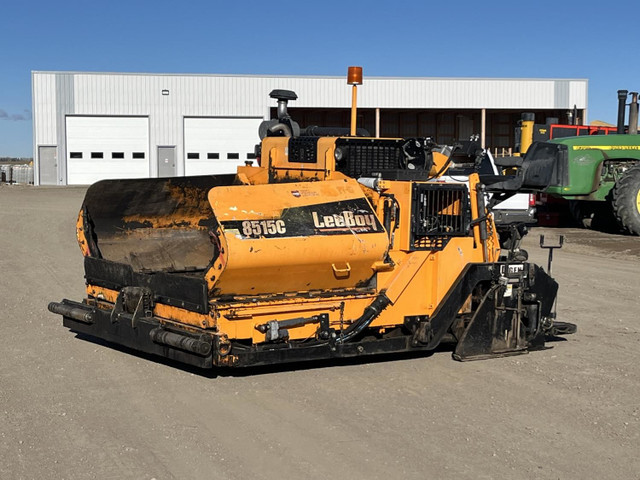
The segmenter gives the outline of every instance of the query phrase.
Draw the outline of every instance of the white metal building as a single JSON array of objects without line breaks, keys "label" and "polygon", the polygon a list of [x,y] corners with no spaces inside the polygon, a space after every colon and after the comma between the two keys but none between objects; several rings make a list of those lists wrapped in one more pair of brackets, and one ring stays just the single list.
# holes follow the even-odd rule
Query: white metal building
[{"label": "white metal building", "polygon": [[[133,178],[234,172],[235,166],[253,158],[254,146],[258,141],[258,125],[275,111],[275,102],[268,93],[275,88],[296,91],[299,100],[290,103],[289,112],[300,125],[348,126],[351,91],[344,77],[309,77],[65,72],[32,72],[32,80],[35,183],[45,185],[88,184],[104,178]],[[443,143],[481,133],[483,146],[505,149],[513,145],[513,130],[521,112],[535,112],[538,123],[551,116],[565,121],[575,107],[581,120],[586,120],[588,82],[584,79],[395,78],[365,77],[358,91],[359,125],[381,136],[431,136]]]}]

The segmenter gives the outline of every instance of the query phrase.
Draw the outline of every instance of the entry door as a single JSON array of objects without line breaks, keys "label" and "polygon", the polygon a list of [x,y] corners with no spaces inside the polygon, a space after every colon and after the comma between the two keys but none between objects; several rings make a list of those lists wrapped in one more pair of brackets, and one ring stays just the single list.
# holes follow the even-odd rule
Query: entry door
[{"label": "entry door", "polygon": [[40,185],[57,185],[57,147],[53,146],[38,146],[38,160],[39,182]]},{"label": "entry door", "polygon": [[158,147],[158,177],[170,177],[177,176],[176,160],[175,147],[171,146],[172,147]]}]

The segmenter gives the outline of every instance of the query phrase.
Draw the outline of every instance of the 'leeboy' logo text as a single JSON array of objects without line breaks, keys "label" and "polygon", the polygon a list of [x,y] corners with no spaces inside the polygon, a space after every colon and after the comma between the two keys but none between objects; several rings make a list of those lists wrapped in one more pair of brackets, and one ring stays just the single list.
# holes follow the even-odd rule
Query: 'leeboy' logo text
[{"label": "'leeboy' logo text", "polygon": [[371,214],[359,214],[346,210],[339,213],[328,215],[322,215],[312,210],[312,217],[315,229],[322,231],[344,231],[367,232],[373,232],[378,231],[375,215]]}]

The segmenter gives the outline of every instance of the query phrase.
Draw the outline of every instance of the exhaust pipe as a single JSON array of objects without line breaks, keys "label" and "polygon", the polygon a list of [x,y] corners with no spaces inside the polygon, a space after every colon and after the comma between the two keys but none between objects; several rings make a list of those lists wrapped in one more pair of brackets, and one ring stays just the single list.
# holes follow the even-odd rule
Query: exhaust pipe
[{"label": "exhaust pipe", "polygon": [[638,92],[631,92],[630,94],[632,99],[629,108],[629,123],[628,134],[638,134]]},{"label": "exhaust pipe", "polygon": [[298,124],[292,120],[288,112],[288,102],[296,100],[298,98],[294,91],[279,89],[275,89],[270,92],[269,96],[277,101],[277,119],[271,119],[262,122],[259,127],[259,137],[262,139],[269,135],[277,135],[289,137],[298,137],[300,134],[300,128]]},{"label": "exhaust pipe", "polygon": [[288,101],[293,101],[298,98],[295,92],[289,90],[275,89],[270,92],[269,96],[272,98],[277,100],[277,116],[279,121],[290,119],[287,109],[288,105]]},{"label": "exhaust pipe", "polygon": [[617,130],[616,134],[624,134],[625,126],[625,115],[626,99],[628,95],[628,90],[618,90],[618,109]]}]

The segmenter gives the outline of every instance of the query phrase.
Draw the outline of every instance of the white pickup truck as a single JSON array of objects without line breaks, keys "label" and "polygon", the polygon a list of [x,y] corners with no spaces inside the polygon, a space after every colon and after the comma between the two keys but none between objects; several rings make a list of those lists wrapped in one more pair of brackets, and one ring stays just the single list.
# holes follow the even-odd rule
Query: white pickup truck
[{"label": "white pickup truck", "polygon": [[[491,210],[500,238],[500,244],[505,252],[511,252],[510,258],[524,261],[527,257],[527,252],[519,248],[521,239],[528,232],[528,227],[536,224],[535,194],[525,193],[517,193],[502,201],[499,201],[492,206]],[[433,181],[447,183],[467,183],[470,174],[475,173],[482,175],[498,175],[502,174],[502,168],[496,164],[496,160],[489,151],[481,149],[478,144],[472,141],[460,142],[461,146],[454,151],[451,158],[451,164],[445,174]],[[487,203],[491,204],[490,199],[488,194]],[[502,163],[499,158],[497,163]]]}]

